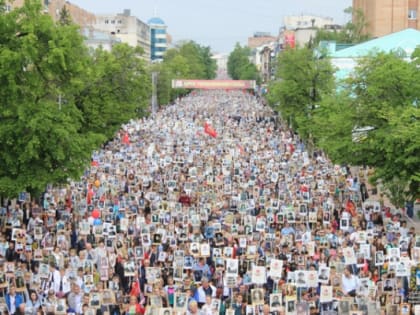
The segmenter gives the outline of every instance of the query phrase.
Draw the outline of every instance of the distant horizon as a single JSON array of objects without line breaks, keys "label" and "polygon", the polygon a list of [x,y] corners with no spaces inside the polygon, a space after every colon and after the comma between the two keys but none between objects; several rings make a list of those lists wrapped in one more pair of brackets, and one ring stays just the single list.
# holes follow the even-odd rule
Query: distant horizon
[{"label": "distant horizon", "polygon": [[214,53],[229,54],[237,43],[243,46],[247,44],[248,38],[259,32],[268,33],[272,36],[277,37],[280,29],[283,25],[284,16],[295,16],[310,15],[334,19],[334,24],[344,24],[349,19],[344,10],[351,5],[353,0],[300,0],[287,4],[274,0],[267,0],[257,5],[251,0],[231,0],[227,1],[217,0],[210,2],[201,3],[191,0],[177,0],[175,4],[174,0],[140,0],[135,3],[129,0],[114,1],[110,0],[72,0],[70,2],[96,15],[113,14],[123,13],[124,9],[129,9],[131,14],[146,23],[153,17],[160,17],[168,27],[168,34],[172,37],[173,43],[192,40],[203,46],[209,46]]}]

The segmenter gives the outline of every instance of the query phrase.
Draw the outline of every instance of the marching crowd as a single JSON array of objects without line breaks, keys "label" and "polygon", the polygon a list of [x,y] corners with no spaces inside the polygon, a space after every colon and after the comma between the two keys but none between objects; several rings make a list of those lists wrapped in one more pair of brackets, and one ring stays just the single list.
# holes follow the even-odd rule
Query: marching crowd
[{"label": "marching crowd", "polygon": [[417,288],[420,284],[420,240],[414,228],[408,228],[401,215],[382,204],[369,199],[365,171],[355,174],[349,167],[335,165],[320,151],[307,149],[298,136],[279,120],[278,115],[253,95],[239,91],[195,91],[150,117],[131,121],[123,127],[115,139],[93,154],[91,164],[80,180],[63,187],[48,187],[39,204],[23,192],[17,200],[7,200],[1,209],[2,231],[0,237],[0,306],[5,314],[189,314],[211,315],[268,314],[414,314]]}]

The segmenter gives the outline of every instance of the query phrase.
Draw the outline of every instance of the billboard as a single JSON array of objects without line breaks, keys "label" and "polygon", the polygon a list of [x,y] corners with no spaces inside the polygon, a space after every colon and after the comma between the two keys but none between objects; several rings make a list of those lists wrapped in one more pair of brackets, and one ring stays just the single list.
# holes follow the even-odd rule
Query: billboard
[{"label": "billboard", "polygon": [[257,86],[255,80],[184,80],[181,79],[177,80],[172,80],[172,88],[198,89],[253,89]]},{"label": "billboard", "polygon": [[290,31],[286,31],[284,35],[284,41],[285,47],[294,48],[295,48],[295,36],[294,32]]}]

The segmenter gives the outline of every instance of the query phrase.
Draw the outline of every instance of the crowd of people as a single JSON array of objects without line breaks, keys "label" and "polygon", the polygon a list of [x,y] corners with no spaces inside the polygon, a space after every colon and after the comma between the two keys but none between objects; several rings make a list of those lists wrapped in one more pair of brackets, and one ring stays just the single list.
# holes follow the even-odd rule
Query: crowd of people
[{"label": "crowd of people", "polygon": [[5,314],[149,314],[153,315],[194,314],[206,315],[273,314],[415,314],[415,292],[420,284],[420,272],[416,269],[420,259],[420,239],[399,214],[370,199],[364,171],[356,174],[349,167],[335,165],[320,151],[308,150],[296,134],[280,121],[279,116],[252,95],[241,91],[195,91],[150,117],[132,121],[125,125],[114,139],[92,155],[92,161],[81,180],[62,187],[48,187],[39,204],[24,192],[15,200],[7,201],[2,208],[2,232],[0,236],[0,306]]}]

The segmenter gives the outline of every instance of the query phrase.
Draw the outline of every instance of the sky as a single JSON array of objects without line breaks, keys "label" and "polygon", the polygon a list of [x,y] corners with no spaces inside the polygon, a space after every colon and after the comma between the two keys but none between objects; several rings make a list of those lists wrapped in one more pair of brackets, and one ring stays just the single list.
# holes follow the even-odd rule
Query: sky
[{"label": "sky", "polygon": [[278,35],[279,29],[283,24],[283,17],[290,15],[313,15],[334,18],[334,24],[342,24],[348,21],[349,17],[343,11],[352,4],[352,0],[228,0],[89,0],[70,0],[70,2],[94,14],[107,14],[122,13],[124,9],[131,9],[131,14],[146,22],[156,15],[164,20],[168,28],[167,30],[174,42],[182,40],[192,40],[203,46],[210,46],[213,52],[230,53],[237,42],[244,46],[248,39],[256,32],[268,32],[275,36]]}]

